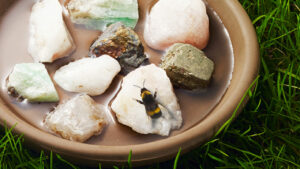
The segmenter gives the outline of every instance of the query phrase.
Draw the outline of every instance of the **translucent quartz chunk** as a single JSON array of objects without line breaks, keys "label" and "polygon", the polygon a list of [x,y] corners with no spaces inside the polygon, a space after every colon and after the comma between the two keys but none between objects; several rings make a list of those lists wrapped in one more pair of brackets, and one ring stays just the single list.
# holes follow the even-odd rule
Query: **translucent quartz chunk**
[{"label": "translucent quartz chunk", "polygon": [[83,94],[84,95],[78,95],[71,99],[65,103],[59,105],[54,111],[47,114],[45,121],[46,126],[51,130],[56,133],[60,135],[64,138],[69,140],[83,142],[90,138],[91,136],[100,134],[106,123],[105,110],[101,107],[95,103],[93,99],[87,95]]}]

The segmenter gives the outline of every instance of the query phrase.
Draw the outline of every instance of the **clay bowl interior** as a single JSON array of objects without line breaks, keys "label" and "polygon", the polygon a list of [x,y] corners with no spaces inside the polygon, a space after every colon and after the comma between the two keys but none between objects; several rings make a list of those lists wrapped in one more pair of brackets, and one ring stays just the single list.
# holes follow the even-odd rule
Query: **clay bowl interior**
[{"label": "clay bowl interior", "polygon": [[[255,31],[249,18],[237,0],[225,1],[211,0],[207,0],[208,6],[212,8],[219,16],[228,31],[232,44],[234,55],[234,68],[230,85],[221,100],[217,105],[201,122],[187,130],[177,135],[156,141],[142,144],[121,146],[106,146],[87,144],[68,141],[52,135],[39,129],[28,123],[19,116],[15,114],[11,108],[0,98],[0,121],[2,125],[12,126],[16,123],[15,132],[24,134],[25,140],[32,148],[50,150],[78,163],[88,164],[92,165],[100,162],[103,164],[119,164],[126,163],[129,152],[132,150],[132,161],[134,165],[141,165],[166,160],[174,157],[181,146],[183,153],[184,153],[198,146],[213,136],[216,132],[231,116],[245,93],[257,75],[259,66],[259,57],[257,40]],[[12,0],[0,0],[0,18],[4,15],[6,10],[16,1]],[[246,101],[240,108],[242,108]]]}]

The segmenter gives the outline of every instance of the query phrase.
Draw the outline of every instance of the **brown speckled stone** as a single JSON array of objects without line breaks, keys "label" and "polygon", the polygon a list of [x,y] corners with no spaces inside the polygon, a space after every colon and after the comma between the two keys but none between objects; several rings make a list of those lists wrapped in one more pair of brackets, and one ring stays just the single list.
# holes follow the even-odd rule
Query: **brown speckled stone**
[{"label": "brown speckled stone", "polygon": [[174,85],[178,87],[192,90],[193,89],[203,88],[207,87],[211,78],[212,74],[214,70],[214,64],[204,53],[204,52],[191,45],[188,44],[176,43],[169,48],[166,54],[163,59],[160,67],[164,69]]},{"label": "brown speckled stone", "polygon": [[126,74],[138,67],[147,59],[144,53],[144,48],[137,34],[130,28],[125,26],[120,22],[118,22],[109,26],[98,39],[94,42],[90,48],[89,57],[96,57],[100,56],[104,54],[110,55],[118,60],[122,68],[122,74]]}]

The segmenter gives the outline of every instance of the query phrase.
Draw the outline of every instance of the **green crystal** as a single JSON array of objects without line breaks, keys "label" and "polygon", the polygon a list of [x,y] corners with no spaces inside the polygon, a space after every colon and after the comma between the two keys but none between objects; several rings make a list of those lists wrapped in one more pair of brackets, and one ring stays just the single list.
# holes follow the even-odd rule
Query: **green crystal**
[{"label": "green crystal", "polygon": [[68,3],[67,7],[69,11],[71,18],[72,22],[79,24],[84,24],[87,28],[100,30],[103,31],[111,24],[118,22],[121,22],[128,27],[134,28],[136,26],[139,17],[137,0],[100,0],[96,1],[76,0],[72,0]]},{"label": "green crystal", "polygon": [[7,86],[9,94],[10,94],[17,97],[21,97],[31,102],[55,102],[59,101],[59,97],[57,92],[46,69],[44,65],[40,63],[22,63],[24,64],[19,64],[15,65],[13,71],[9,76]]}]

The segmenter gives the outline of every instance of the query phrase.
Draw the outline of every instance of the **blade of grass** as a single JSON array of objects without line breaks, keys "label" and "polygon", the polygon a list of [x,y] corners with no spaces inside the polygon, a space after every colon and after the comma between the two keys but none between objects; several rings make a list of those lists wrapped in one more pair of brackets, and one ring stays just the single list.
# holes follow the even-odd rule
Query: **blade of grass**
[{"label": "blade of grass", "polygon": [[179,148],[179,150],[174,161],[173,169],[177,169],[177,166],[179,158],[181,152],[181,148]]}]

